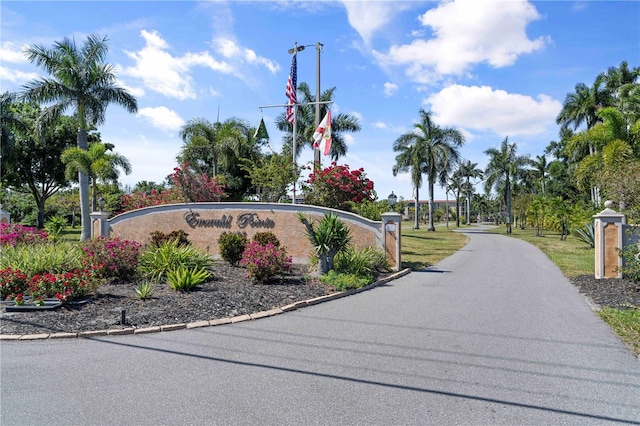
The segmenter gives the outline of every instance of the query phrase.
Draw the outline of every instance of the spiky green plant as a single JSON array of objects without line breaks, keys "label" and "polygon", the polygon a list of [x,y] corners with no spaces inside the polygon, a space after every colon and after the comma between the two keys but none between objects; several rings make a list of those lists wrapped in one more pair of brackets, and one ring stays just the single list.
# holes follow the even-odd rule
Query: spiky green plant
[{"label": "spiky green plant", "polygon": [[349,246],[351,239],[350,229],[336,214],[331,212],[324,215],[323,219],[317,222],[310,222],[303,213],[298,212],[298,217],[300,221],[305,226],[309,240],[319,261],[319,270],[320,274],[325,274],[334,268],[334,259],[337,253],[345,249]]},{"label": "spiky green plant", "polygon": [[149,247],[141,253],[138,269],[144,278],[157,282],[163,281],[166,278],[168,271],[177,269],[179,267],[210,269],[212,265],[212,258],[207,254],[190,245],[185,246],[179,244],[177,240],[171,240],[163,243],[158,247]]},{"label": "spiky green plant", "polygon": [[136,285],[135,292],[138,297],[142,300],[146,300],[152,296],[155,290],[155,286],[153,282],[148,280],[141,280]]},{"label": "spiky green plant", "polygon": [[596,247],[595,246],[595,226],[593,221],[591,222],[585,223],[580,227],[574,228],[573,232],[577,239],[587,244],[592,248]]},{"label": "spiky green plant", "polygon": [[17,269],[29,276],[38,274],[63,272],[75,269],[82,269],[82,259],[84,255],[81,247],[78,243],[62,241],[54,244],[20,245],[15,246],[3,246],[0,257],[0,269],[5,269],[10,268]]},{"label": "spiky green plant", "polygon": [[204,268],[196,267],[190,268],[183,266],[167,271],[167,280],[171,288],[177,291],[188,291],[201,284],[209,278],[210,272]]}]

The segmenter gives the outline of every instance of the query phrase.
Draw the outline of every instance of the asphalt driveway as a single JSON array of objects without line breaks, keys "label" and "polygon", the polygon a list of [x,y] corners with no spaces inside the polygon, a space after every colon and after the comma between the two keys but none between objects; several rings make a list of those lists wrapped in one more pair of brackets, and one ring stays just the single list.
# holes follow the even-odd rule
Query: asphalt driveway
[{"label": "asphalt driveway", "polygon": [[415,272],[366,292],[269,318],[221,326],[139,335],[40,341],[3,342],[0,346],[1,365],[0,425],[282,425],[573,424],[640,424],[640,362],[586,303],[585,299],[540,251],[526,242],[499,235],[469,233],[469,244],[428,271]]}]

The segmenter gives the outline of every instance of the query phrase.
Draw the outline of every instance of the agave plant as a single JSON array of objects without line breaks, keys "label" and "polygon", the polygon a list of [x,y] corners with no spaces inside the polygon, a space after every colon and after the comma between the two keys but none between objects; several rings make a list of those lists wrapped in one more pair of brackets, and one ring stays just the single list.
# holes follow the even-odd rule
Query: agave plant
[{"label": "agave plant", "polygon": [[575,234],[577,239],[588,244],[591,248],[595,248],[595,227],[594,222],[584,223],[581,227],[576,227],[573,231]]},{"label": "agave plant", "polygon": [[343,251],[349,246],[351,239],[350,229],[336,214],[329,212],[318,223],[309,221],[300,211],[298,215],[299,220],[305,225],[309,239],[318,258],[319,273],[323,275],[334,268],[334,259],[337,253]]}]

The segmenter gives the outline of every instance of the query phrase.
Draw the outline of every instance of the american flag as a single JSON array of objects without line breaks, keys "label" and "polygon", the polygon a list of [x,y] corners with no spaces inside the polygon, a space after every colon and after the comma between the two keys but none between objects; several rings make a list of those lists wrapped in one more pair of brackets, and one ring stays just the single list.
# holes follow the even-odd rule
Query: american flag
[{"label": "american flag", "polygon": [[294,109],[293,105],[297,104],[297,68],[296,55],[294,52],[293,56],[290,74],[288,78],[286,89],[286,95],[288,99],[288,106],[286,110],[286,120],[292,124],[295,120]]}]

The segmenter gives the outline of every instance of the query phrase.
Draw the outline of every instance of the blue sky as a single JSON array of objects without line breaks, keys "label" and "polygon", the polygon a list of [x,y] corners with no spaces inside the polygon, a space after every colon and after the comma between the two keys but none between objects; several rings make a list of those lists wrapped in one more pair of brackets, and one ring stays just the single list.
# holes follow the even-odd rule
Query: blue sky
[{"label": "blue sky", "polygon": [[[413,189],[408,175],[391,175],[395,157],[392,147],[399,135],[410,130],[421,107],[432,112],[437,125],[457,127],[468,139],[461,149],[462,157],[485,167],[487,160],[484,150],[498,146],[505,137],[518,144],[520,154],[541,155],[550,141],[558,139],[557,115],[568,92],[581,82],[591,85],[597,74],[626,60],[633,67],[640,66],[640,1],[518,1],[514,0],[397,1],[209,1],[54,1],[44,2],[3,0],[0,4],[0,90],[15,91],[42,71],[27,62],[20,50],[35,43],[50,46],[68,36],[81,44],[89,33],[108,36],[110,49],[107,61],[115,65],[120,84],[137,97],[140,112],[133,116],[114,104],[107,111],[107,123],[98,129],[104,140],[132,162],[133,173],[120,179],[130,187],[140,180],[162,182],[176,164],[175,157],[182,145],[177,131],[187,121],[200,116],[214,122],[219,112],[221,121],[231,117],[241,118],[256,126],[264,116],[273,149],[280,151],[282,135],[275,129],[274,118],[283,110],[259,107],[286,103],[285,87],[292,59],[286,51],[295,45],[321,44],[321,90],[336,86],[333,113],[344,112],[358,116],[363,131],[347,135],[348,153],[338,163],[365,169],[381,199],[392,192],[411,200]],[[307,82],[315,90],[316,74],[316,51],[313,45],[298,54],[298,83]],[[299,164],[313,160],[311,150],[301,154]],[[445,192],[437,187],[435,197],[444,200]],[[420,199],[427,198],[426,186],[421,189]]]}]

